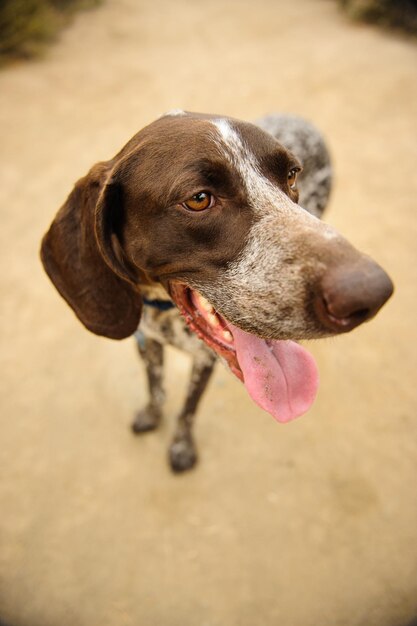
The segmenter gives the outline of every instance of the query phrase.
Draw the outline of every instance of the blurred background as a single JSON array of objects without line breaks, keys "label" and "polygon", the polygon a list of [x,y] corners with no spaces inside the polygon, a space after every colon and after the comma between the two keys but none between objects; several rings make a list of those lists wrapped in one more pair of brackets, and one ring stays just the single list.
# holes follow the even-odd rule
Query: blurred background
[{"label": "blurred background", "polygon": [[[1,289],[0,620],[11,626],[406,626],[417,616],[417,540],[416,295],[417,97],[416,2],[309,0],[209,0],[108,0],[77,3],[61,0],[4,0],[0,5],[0,87]],[[166,451],[185,392],[189,360],[173,350],[168,355],[166,419],[159,431],[136,439],[128,428],[135,410],[146,401],[145,379],[132,339],[117,343],[91,335],[81,326],[45,276],[38,259],[39,240],[74,184],[95,162],[112,157],[137,130],[171,108],[221,113],[248,120],[276,111],[302,115],[320,127],[331,149],[336,182],[326,219],[388,270],[396,285],[396,294],[374,321],[345,336],[310,344],[321,370],[321,393],[309,414],[289,425],[280,425],[250,402],[242,385],[220,365],[200,408],[195,432],[201,461],[194,471],[175,477],[168,469]]]}]

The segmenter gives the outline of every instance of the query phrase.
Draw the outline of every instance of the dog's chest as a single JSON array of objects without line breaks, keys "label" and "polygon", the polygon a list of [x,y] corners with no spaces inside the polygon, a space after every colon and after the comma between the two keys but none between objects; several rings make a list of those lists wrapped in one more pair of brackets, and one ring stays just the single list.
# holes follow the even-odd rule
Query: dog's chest
[{"label": "dog's chest", "polygon": [[[153,304],[144,304],[140,325],[135,335],[136,339],[139,343],[145,343],[147,339],[151,339],[160,343],[171,345],[192,355],[193,357],[203,361],[212,362],[215,357],[215,353],[189,329],[185,321],[175,306],[166,310],[162,303],[160,307],[153,300]],[[151,299],[147,295],[148,301]]]}]

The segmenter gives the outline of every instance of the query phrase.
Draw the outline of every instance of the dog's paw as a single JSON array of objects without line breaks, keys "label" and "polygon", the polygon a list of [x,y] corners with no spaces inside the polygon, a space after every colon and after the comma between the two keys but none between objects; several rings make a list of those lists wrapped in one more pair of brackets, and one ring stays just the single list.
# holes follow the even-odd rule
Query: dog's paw
[{"label": "dog's paw", "polygon": [[177,473],[186,471],[192,468],[197,463],[197,454],[195,446],[191,437],[186,437],[174,440],[169,449],[169,460],[172,470]]},{"label": "dog's paw", "polygon": [[136,434],[147,432],[153,430],[157,428],[160,422],[161,418],[161,411],[158,409],[149,405],[136,413],[135,418],[131,425],[132,431]]}]

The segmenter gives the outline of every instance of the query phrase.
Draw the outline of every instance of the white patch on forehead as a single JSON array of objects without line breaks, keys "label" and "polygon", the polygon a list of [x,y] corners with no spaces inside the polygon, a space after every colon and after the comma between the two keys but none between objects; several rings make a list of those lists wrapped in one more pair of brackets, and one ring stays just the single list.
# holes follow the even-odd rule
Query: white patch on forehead
[{"label": "white patch on forehead", "polygon": [[218,119],[212,123],[216,126],[220,133],[223,139],[227,142],[229,142],[232,136],[234,135],[236,139],[237,134],[236,133],[227,120],[223,119]]},{"label": "white patch on forehead", "polygon": [[173,109],[165,113],[162,117],[169,116],[182,116],[186,115],[185,111],[182,111],[184,110],[177,108],[179,109]]},{"label": "white patch on forehead", "polygon": [[245,174],[247,176],[251,173],[262,177],[258,167],[254,156],[247,146],[245,146],[243,140],[239,134],[226,119],[219,119],[212,122],[220,134],[221,142],[227,150],[226,155],[231,162],[239,169],[241,174]]},{"label": "white patch on forehead", "polygon": [[225,149],[226,156],[231,164],[236,168],[240,175],[246,188],[251,206],[257,214],[263,215],[267,212],[275,212],[276,209],[283,210],[290,210],[294,205],[290,198],[276,185],[275,185],[262,174],[258,161],[237,130],[225,119],[213,120],[213,124],[219,132],[222,145]]}]

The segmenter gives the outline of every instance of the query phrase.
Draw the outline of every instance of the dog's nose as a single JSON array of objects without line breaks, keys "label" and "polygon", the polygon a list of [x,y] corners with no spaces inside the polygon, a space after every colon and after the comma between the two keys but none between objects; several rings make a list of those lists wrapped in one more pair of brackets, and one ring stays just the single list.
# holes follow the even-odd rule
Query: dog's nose
[{"label": "dog's nose", "polygon": [[372,260],[366,257],[361,257],[353,265],[347,264],[331,268],[324,274],[319,288],[316,293],[315,307],[318,318],[326,328],[336,332],[347,332],[367,320],[371,319],[391,296],[394,288],[391,280],[384,270]]}]

